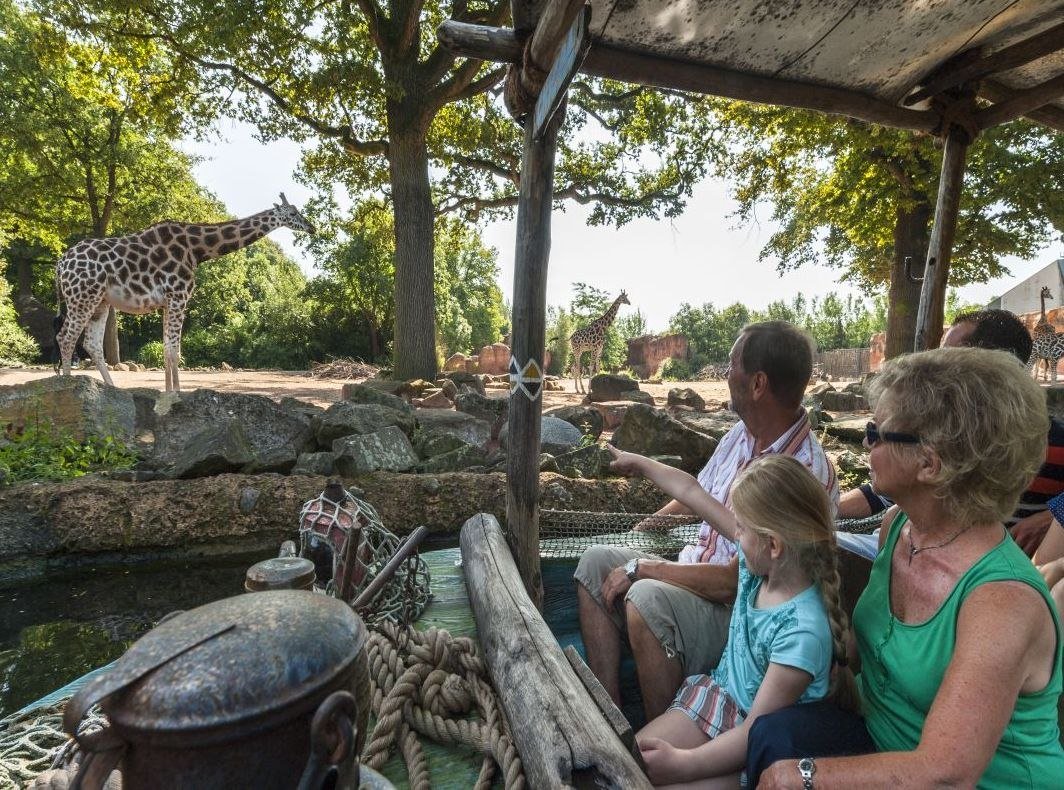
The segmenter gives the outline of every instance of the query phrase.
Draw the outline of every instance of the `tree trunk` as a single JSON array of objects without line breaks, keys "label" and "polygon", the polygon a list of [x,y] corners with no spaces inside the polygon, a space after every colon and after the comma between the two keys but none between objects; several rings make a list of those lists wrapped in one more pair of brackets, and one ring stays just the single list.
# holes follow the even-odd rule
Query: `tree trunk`
[{"label": "tree trunk", "polygon": [[395,230],[395,302],[394,377],[403,380],[417,378],[433,381],[437,374],[435,338],[434,269],[434,214],[428,170],[428,152],[423,134],[398,131],[392,134],[389,146],[389,162]]},{"label": "tree trunk", "polygon": [[117,323],[117,314],[113,307],[109,309],[104,339],[104,355],[106,363],[110,365],[114,365],[121,361],[120,352]]},{"label": "tree trunk", "polygon": [[890,276],[885,355],[887,359],[912,351],[914,342],[921,286],[920,282],[911,282],[906,275],[905,258],[911,258],[909,270],[916,277],[922,276],[928,243],[928,227],[932,210],[931,204],[924,199],[909,208],[898,207],[893,235],[894,241],[894,256]]},{"label": "tree trunk", "polygon": [[20,256],[15,258],[17,267],[17,297],[32,296],[33,274],[33,260],[27,256]]}]

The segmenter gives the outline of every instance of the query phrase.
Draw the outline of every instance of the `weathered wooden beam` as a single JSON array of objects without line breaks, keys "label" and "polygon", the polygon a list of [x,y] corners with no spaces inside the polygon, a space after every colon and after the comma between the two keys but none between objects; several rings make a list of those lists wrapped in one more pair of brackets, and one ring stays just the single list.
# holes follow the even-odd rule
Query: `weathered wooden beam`
[{"label": "weathered wooden beam", "polygon": [[1064,22],[1030,38],[1004,48],[990,55],[965,62],[957,58],[946,64],[927,78],[920,89],[908,95],[903,101],[906,106],[910,106],[954,87],[1027,64],[1064,48]]},{"label": "weathered wooden beam", "polygon": [[932,132],[939,124],[938,114],[898,107],[863,94],[843,89],[744,73],[707,65],[658,57],[594,42],[580,70],[588,74],[633,83],[725,97],[740,100],[806,109],[850,117],[886,126]]},{"label": "weathered wooden beam", "polygon": [[542,584],[539,553],[539,463],[546,311],[546,288],[551,236],[551,220],[554,168],[561,112],[537,139],[531,117],[524,121],[524,148],[518,198],[512,321],[511,389],[508,422],[507,505],[507,532],[509,543],[529,596],[539,604],[542,600]]},{"label": "weathered wooden beam", "polygon": [[543,84],[532,115],[534,137],[538,139],[542,136],[548,124],[552,122],[555,114],[565,106],[569,86],[587,52],[590,42],[588,37],[591,14],[590,6],[583,5],[578,16],[574,18],[558,50],[555,54],[553,64]]},{"label": "weathered wooden beam", "polygon": [[538,21],[530,43],[529,51],[533,64],[547,72],[552,66],[561,44],[569,33],[575,19],[585,9],[585,0],[551,0],[543,7],[543,12]]},{"label": "weathered wooden beam", "polygon": [[1052,101],[1064,95],[1064,73],[1036,86],[1023,90],[1013,92],[1010,98],[980,110],[975,115],[980,128],[984,129],[1010,121],[1035,111]]},{"label": "weathered wooden beam", "polygon": [[938,346],[942,331],[946,288],[953,242],[955,234],[965,167],[966,153],[971,141],[966,131],[952,124],[946,134],[933,226],[929,244],[918,312],[914,351],[920,351]]},{"label": "weathered wooden beam", "polygon": [[446,20],[437,28],[437,36],[440,43],[455,54],[471,58],[490,61],[515,63],[520,62],[523,54],[523,46],[517,34],[511,29]]},{"label": "weathered wooden beam", "polygon": [[[1055,130],[1064,132],[1064,109],[1050,104],[1029,112],[1024,115],[1030,119]],[[979,96],[995,103],[1001,103],[1008,100],[1014,94],[1014,90],[992,80],[984,80],[979,86]]]},{"label": "weathered wooden beam", "polygon": [[[580,69],[584,73],[648,86],[675,89],[736,99],[816,110],[855,118],[892,127],[932,132],[939,126],[939,117],[936,113],[898,107],[857,92],[812,84],[747,74],[706,65],[658,57],[598,43],[592,45]],[[520,61],[522,46],[519,37],[511,30],[449,22],[443,23],[439,29],[440,40],[453,51],[467,57],[504,62]]]},{"label": "weathered wooden beam", "polygon": [[620,788],[647,788],[651,785],[581,684],[537,609],[526,594],[498,523],[491,514],[480,514],[468,520],[462,528],[460,540],[463,570],[482,652],[521,759],[529,788],[585,787]]}]

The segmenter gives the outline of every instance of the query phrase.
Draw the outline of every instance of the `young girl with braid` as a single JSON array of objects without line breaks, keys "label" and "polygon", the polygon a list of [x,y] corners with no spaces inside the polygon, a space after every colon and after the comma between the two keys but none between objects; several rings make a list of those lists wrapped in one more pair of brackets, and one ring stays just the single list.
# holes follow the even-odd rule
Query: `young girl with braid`
[{"label": "young girl with braid", "polygon": [[830,697],[843,707],[856,708],[858,696],[845,658],[848,620],[841,607],[833,521],[829,501],[821,483],[796,458],[780,455],[766,455],[751,463],[734,482],[729,495],[731,510],[708,494],[690,474],[647,458],[610,447],[615,471],[644,476],[738,545],[739,579],[726,648],[717,667],[711,673],[688,677],[669,710],[646,725],[636,736],[651,780],[656,786],[679,785],[714,788],[739,787],[746,758],[748,728],[758,716],[792,705]]}]

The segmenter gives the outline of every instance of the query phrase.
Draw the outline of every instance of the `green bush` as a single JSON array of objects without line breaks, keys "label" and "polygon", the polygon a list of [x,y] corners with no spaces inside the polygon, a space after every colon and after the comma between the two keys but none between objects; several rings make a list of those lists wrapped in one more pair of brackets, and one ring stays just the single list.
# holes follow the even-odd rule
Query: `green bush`
[{"label": "green bush", "polygon": [[25,427],[21,432],[11,432],[0,445],[0,480],[6,483],[34,480],[58,481],[76,478],[95,471],[128,469],[136,462],[136,453],[122,442],[111,437],[88,436],[85,440],[79,441],[65,432],[53,429],[48,423],[34,423]]},{"label": "green bush", "polygon": [[689,381],[693,379],[692,371],[687,361],[676,359],[668,359],[661,365],[660,376],[662,380],[681,381]]},{"label": "green bush", "polygon": [[10,285],[0,276],[0,359],[11,361],[30,362],[35,360],[40,354],[40,350],[35,340],[26,333],[17,323],[15,310],[12,304],[10,296]]},{"label": "green bush", "polygon": [[138,358],[141,363],[149,367],[164,367],[164,347],[162,341],[155,340],[145,343],[141,348],[138,354]]}]

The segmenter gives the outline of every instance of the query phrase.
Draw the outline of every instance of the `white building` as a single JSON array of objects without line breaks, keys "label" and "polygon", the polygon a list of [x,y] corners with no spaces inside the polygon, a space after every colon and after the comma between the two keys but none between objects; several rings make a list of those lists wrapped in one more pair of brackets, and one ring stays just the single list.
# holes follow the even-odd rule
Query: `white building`
[{"label": "white building", "polygon": [[1046,303],[1046,310],[1064,306],[1064,258],[1059,258],[1012,288],[989,304],[988,307],[1004,309],[1019,315],[1039,312],[1041,308],[1040,294],[1043,287],[1048,286],[1053,298]]}]

